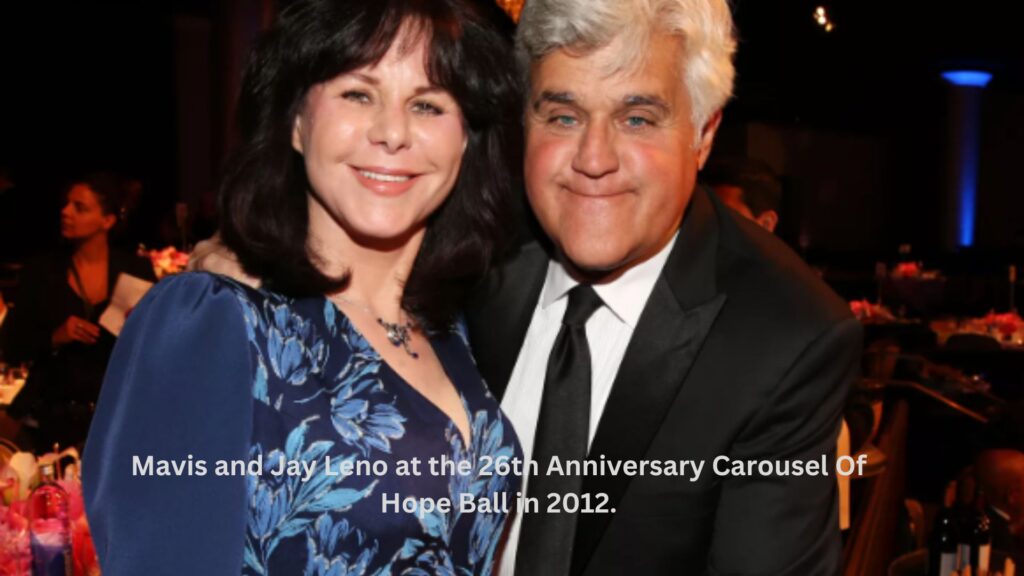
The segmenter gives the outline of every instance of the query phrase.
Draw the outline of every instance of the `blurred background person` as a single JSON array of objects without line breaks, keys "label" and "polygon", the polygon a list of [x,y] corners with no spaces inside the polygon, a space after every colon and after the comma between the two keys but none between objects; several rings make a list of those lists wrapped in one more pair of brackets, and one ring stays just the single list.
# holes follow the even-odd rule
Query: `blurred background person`
[{"label": "blurred background person", "polygon": [[712,161],[702,174],[705,183],[710,186],[723,202],[735,211],[773,233],[778,223],[782,197],[782,186],[777,174],[764,162],[756,159],[732,157]]},{"label": "blurred background person", "polygon": [[155,282],[151,263],[133,254],[111,247],[110,237],[123,221],[126,190],[122,179],[113,173],[94,173],[74,181],[68,189],[65,203],[60,213],[62,248],[26,261],[0,336],[5,361],[9,363],[32,363],[26,387],[8,409],[9,416],[29,424],[21,430],[18,440],[23,449],[47,450],[55,443],[82,447],[115,337],[97,323],[109,303],[118,278],[122,273]]}]

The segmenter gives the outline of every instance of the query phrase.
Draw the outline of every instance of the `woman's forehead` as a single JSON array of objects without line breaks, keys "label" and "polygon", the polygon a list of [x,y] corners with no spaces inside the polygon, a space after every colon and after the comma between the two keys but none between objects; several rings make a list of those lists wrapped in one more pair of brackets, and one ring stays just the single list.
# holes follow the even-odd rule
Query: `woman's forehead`
[{"label": "woman's forehead", "polygon": [[86,184],[82,183],[78,183],[73,185],[68,192],[67,196],[70,199],[85,203],[98,203],[98,200],[94,191]]}]

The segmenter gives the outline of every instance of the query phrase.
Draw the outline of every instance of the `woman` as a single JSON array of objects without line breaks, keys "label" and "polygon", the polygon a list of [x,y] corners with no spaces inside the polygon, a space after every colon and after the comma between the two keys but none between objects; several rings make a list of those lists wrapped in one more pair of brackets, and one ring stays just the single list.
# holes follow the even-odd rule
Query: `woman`
[{"label": "woman", "polygon": [[36,451],[50,450],[55,442],[65,446],[81,446],[85,440],[115,337],[97,323],[107,306],[119,275],[124,274],[155,282],[152,266],[144,259],[110,246],[110,234],[121,221],[126,198],[123,180],[112,174],[98,173],[81,178],[69,187],[61,214],[61,234],[67,242],[65,249],[30,260],[22,271],[16,294],[3,330],[3,349],[7,363],[32,362],[32,368],[25,388],[8,411],[15,419],[30,415],[38,421],[38,429],[24,438]]},{"label": "woman", "polygon": [[[462,294],[496,251],[509,184],[505,143],[518,121],[517,87],[508,44],[467,0],[300,0],[288,7],[257,47],[246,72],[239,108],[243,143],[221,189],[221,234],[248,274],[264,281],[259,291],[207,273],[184,274],[160,283],[134,311],[118,344],[85,456],[84,485],[88,513],[104,574],[399,574],[488,574],[507,514],[459,508],[458,500],[515,493],[518,477],[486,474],[489,461],[520,455],[514,434],[476,370],[454,317]],[[470,473],[431,473],[429,459],[465,462]],[[451,510],[428,509],[443,498],[456,502]],[[386,504],[411,498],[406,508]]]}]

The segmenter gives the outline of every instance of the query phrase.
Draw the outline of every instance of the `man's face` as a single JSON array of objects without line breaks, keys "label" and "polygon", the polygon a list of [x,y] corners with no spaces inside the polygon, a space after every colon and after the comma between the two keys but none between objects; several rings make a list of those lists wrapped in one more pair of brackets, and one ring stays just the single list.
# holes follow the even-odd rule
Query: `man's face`
[{"label": "man's face", "polygon": [[707,157],[720,116],[716,114],[695,144],[690,98],[682,78],[682,41],[674,36],[653,35],[644,60],[636,69],[609,74],[620,41],[584,54],[558,50],[533,65],[526,121],[525,177],[530,204],[547,234],[576,270],[596,281],[611,279],[657,253],[671,239],[682,219],[693,190],[697,172]]}]

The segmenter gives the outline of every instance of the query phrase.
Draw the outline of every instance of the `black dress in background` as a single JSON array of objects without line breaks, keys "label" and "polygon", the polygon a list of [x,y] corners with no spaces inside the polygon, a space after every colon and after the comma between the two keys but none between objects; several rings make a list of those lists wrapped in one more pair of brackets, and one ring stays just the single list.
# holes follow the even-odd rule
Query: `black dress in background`
[{"label": "black dress in background", "polygon": [[[71,255],[67,252],[56,252],[37,257],[27,262],[21,274],[11,309],[0,334],[3,356],[8,364],[31,362],[32,367],[25,387],[7,411],[15,419],[29,414],[40,424],[38,429],[19,439],[23,449],[39,452],[50,449],[55,442],[63,446],[81,446],[84,442],[115,338],[112,334],[102,327],[100,338],[92,346],[76,341],[54,349],[51,343],[52,333],[72,315],[97,323],[109,303],[109,299],[92,306],[91,313],[87,313],[87,306],[67,282]],[[156,281],[150,261],[111,247],[108,271],[108,290],[111,295],[122,272],[149,281]]]}]

